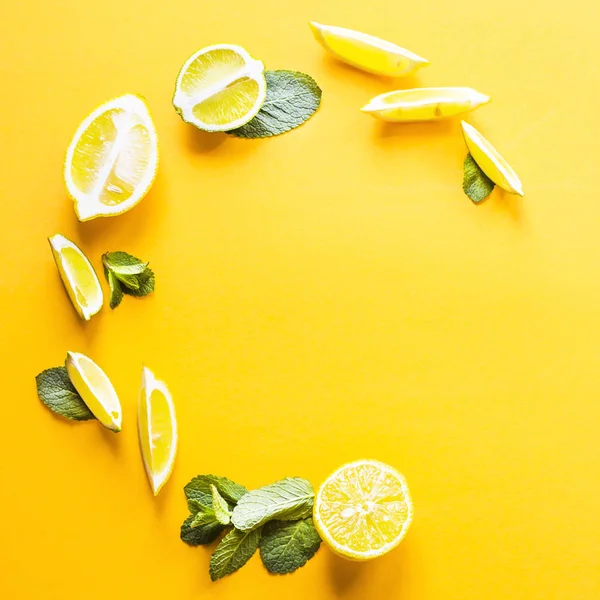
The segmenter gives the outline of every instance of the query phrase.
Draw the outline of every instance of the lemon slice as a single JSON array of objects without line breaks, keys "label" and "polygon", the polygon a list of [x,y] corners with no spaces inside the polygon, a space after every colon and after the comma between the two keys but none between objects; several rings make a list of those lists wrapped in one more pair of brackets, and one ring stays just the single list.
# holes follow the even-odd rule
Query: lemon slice
[{"label": "lemon slice", "polygon": [[162,381],[158,381],[150,370],[144,366],[138,406],[138,428],[141,452],[145,468],[153,493],[157,495],[172,473],[176,454],[178,438],[175,410],[172,398],[166,386]]},{"label": "lemon slice", "polygon": [[439,87],[435,88],[422,88],[394,91],[382,94],[374,98],[360,110],[382,120],[392,122],[413,122],[435,120],[452,116],[473,110],[490,101],[490,97],[480,93],[471,88],[461,87]]},{"label": "lemon slice", "polygon": [[99,280],[93,267],[88,259],[78,246],[60,234],[56,234],[48,239],[59,273],[71,301],[81,318],[87,320],[100,311],[103,303],[103,294]]},{"label": "lemon slice", "polygon": [[468,123],[461,121],[464,138],[471,156],[487,176],[497,185],[510,193],[524,196],[523,186],[519,178],[515,172],[489,141],[483,137],[481,133]]},{"label": "lemon slice", "polygon": [[364,33],[340,27],[324,25],[311,21],[309,24],[316,39],[322,46],[333,54],[339,59],[353,66],[371,73],[393,77],[399,77],[408,75],[420,68],[429,64],[429,61],[395,44]]},{"label": "lemon slice", "polygon": [[222,44],[203,48],[191,56],[184,64],[178,76],[172,104],[183,120],[209,132],[226,131],[240,127],[256,116],[265,101],[266,89],[263,63],[252,58],[244,48],[234,45]]},{"label": "lemon slice", "polygon": [[371,460],[361,460],[343,466],[333,473],[320,488],[314,503],[314,523],[322,538],[335,553],[352,560],[364,561],[383,555],[397,546],[404,537],[412,519],[413,511],[412,504],[405,479],[398,471],[383,463]]},{"label": "lemon slice", "polygon": [[102,425],[115,432],[120,432],[122,423],[122,411],[120,402],[111,381],[100,367],[88,357],[80,353],[67,352],[66,367],[70,380],[90,410]]},{"label": "lemon slice", "polygon": [[145,101],[139,96],[128,94],[106,103],[94,110],[79,126],[67,150],[64,167],[64,178],[67,190],[74,202],[76,213],[80,221],[121,214],[129,210],[139,203],[149,190],[154,180],[158,164],[158,144],[156,131]]}]

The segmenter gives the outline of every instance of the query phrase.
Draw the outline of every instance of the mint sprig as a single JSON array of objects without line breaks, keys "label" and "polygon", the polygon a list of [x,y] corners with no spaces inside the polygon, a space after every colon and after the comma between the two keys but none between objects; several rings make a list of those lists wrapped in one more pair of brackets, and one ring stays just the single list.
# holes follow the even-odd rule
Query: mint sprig
[{"label": "mint sprig", "polygon": [[319,107],[322,95],[322,91],[314,79],[307,74],[289,70],[268,70],[264,72],[267,85],[267,89],[265,101],[259,112],[251,121],[239,128],[226,132],[236,137],[252,139],[270,137],[282,134],[301,125],[311,117]]},{"label": "mint sprig", "polygon": [[66,418],[71,420],[82,421],[95,419],[94,415],[87,406],[73,385],[69,377],[65,367],[56,367],[45,370],[36,376],[36,380],[37,392],[40,399],[51,411]]},{"label": "mint sprig", "polygon": [[248,492],[246,488],[226,478],[213,475],[199,475],[191,480],[184,488],[190,513],[181,527],[181,540],[193,546],[210,544],[225,532],[224,537],[214,550],[210,563],[209,572],[211,579],[215,581],[238,570],[247,563],[259,547],[262,561],[269,572],[281,574],[294,572],[312,558],[320,546],[321,540],[310,516],[314,499],[314,490],[309,482],[300,478],[287,478],[270,485]]},{"label": "mint sprig", "polygon": [[479,166],[470,153],[466,157],[464,163],[464,170],[463,189],[466,195],[476,204],[483,202],[492,192],[495,186],[494,182],[487,176]]},{"label": "mint sprig", "polygon": [[140,297],[150,294],[154,291],[155,279],[153,271],[149,267],[147,263],[125,252],[117,251],[105,253],[102,257],[102,261],[105,275],[109,284],[110,292],[110,306],[112,310],[121,303],[124,294]]}]

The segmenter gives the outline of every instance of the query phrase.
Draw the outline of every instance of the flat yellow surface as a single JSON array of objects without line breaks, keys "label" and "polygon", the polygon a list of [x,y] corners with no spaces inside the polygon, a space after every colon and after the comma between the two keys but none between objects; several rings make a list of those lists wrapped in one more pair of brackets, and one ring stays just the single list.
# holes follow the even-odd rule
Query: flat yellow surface
[{"label": "flat yellow surface", "polygon": [[[560,3],[509,0],[430,2],[319,0],[210,3],[196,0],[4,0],[0,6],[0,101],[2,434],[0,438],[0,596],[12,599],[198,599],[596,600],[600,595],[600,240],[598,74],[600,4],[585,0]],[[207,578],[209,550],[188,548],[178,539],[178,526],[187,513],[182,487],[196,473],[222,473],[252,488],[290,474],[306,477],[317,485],[340,464],[365,456],[390,463],[407,476],[415,506],[415,521],[400,548],[381,560],[358,565],[333,557],[326,549],[293,577],[268,577],[256,556],[241,572],[214,585]],[[179,67],[196,48],[220,42],[239,43],[271,67],[310,72],[324,89],[321,111],[305,126],[280,138],[254,142],[200,133],[182,122],[169,103]],[[162,151],[158,178],[148,198],[125,216],[79,224],[62,185],[62,154],[81,119],[98,104],[128,91],[145,95],[153,111]],[[465,148],[458,121],[404,126],[384,125],[358,111],[371,97],[399,86],[467,85],[491,95],[494,101],[468,118],[504,154],[522,179],[527,195],[523,200],[496,191],[488,203],[475,208],[460,189]],[[104,250],[125,250],[152,262],[158,283],[155,295],[142,300],[127,298],[113,313],[107,307],[87,325],[78,319],[63,290],[45,237],[60,231],[86,250],[99,271]],[[36,398],[34,375],[62,362],[68,349],[89,354],[110,375],[124,406],[124,431],[116,436],[94,423],[72,424],[53,416]],[[174,475],[157,500],[152,497],[139,454],[135,417],[142,362],[168,383],[177,405],[181,446]],[[397,42],[432,61],[414,78],[394,83],[364,74],[329,59],[308,30],[308,19],[360,29]]]}]

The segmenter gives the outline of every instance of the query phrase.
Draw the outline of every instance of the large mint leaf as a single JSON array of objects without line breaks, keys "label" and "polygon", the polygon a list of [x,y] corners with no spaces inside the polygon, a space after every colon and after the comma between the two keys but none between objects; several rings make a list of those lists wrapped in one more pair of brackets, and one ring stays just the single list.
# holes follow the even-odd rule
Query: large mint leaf
[{"label": "large mint leaf", "polygon": [[216,521],[191,527],[195,519],[195,515],[193,514],[187,517],[181,526],[180,535],[181,539],[189,545],[194,546],[210,544],[217,539],[224,530],[224,526]]},{"label": "large mint leaf", "polygon": [[235,483],[229,479],[224,477],[209,474],[207,475],[200,475],[195,477],[184,487],[184,491],[188,499],[194,499],[199,500],[208,506],[212,506],[212,494],[211,485],[215,486],[222,497],[229,502],[234,504],[243,496],[247,493],[247,489],[243,486]]},{"label": "large mint leaf", "polygon": [[288,70],[275,70],[264,72],[267,85],[266,99],[258,114],[250,121],[241,127],[226,133],[237,137],[246,138],[261,138],[274,136],[284,133],[301,125],[315,113],[320,104],[322,92],[313,78],[306,74]]},{"label": "large mint leaf", "polygon": [[474,203],[478,204],[487,198],[491,193],[495,186],[494,182],[486,175],[476,162],[470,153],[465,157],[464,166],[464,170],[463,189],[465,193]]},{"label": "large mint leaf", "polygon": [[212,581],[215,581],[225,576],[233,573],[243,567],[253,555],[257,549],[260,541],[261,533],[260,529],[244,532],[233,528],[222,540],[216,548],[211,558],[210,562],[209,573]]},{"label": "large mint leaf", "polygon": [[65,367],[56,367],[45,370],[36,376],[36,381],[38,396],[43,403],[54,412],[68,419],[81,421],[95,418],[71,382]]},{"label": "large mint leaf", "polygon": [[301,567],[315,555],[321,545],[321,539],[313,523],[312,516],[301,520],[292,522],[278,521],[271,521],[264,527],[260,543],[260,555],[263,563],[269,572],[279,574],[291,573]]},{"label": "large mint leaf", "polygon": [[312,485],[306,480],[299,478],[287,478],[272,484],[249,492],[240,499],[233,512],[232,523],[238,529],[246,531],[260,526],[270,520],[276,519],[281,520],[296,520],[309,516],[313,510],[314,492]]}]

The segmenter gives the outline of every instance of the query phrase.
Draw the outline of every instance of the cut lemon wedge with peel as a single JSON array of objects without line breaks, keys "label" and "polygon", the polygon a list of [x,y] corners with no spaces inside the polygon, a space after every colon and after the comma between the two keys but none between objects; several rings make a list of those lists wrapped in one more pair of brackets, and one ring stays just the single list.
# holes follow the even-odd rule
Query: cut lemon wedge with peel
[{"label": "cut lemon wedge with peel", "polygon": [[473,110],[490,101],[490,97],[468,87],[439,87],[435,88],[422,88],[394,91],[382,94],[374,98],[360,110],[382,120],[392,122],[413,122],[435,120],[452,116]]},{"label": "cut lemon wedge with peel", "polygon": [[102,309],[103,302],[103,292],[95,270],[89,260],[77,245],[60,234],[56,234],[48,239],[59,273],[71,301],[81,318],[88,320]]},{"label": "cut lemon wedge with peel", "polygon": [[154,180],[158,165],[158,144],[156,131],[146,103],[140,96],[128,94],[103,104],[91,113],[79,126],[67,150],[64,168],[64,178],[67,190],[74,202],[76,213],[80,221],[121,214],[129,210],[139,203],[149,190]]},{"label": "cut lemon wedge with peel", "polygon": [[201,49],[191,56],[184,64],[178,76],[173,101],[175,109],[185,121],[209,132],[228,131],[242,126],[256,116],[265,101],[266,93],[266,85],[263,63],[252,58],[246,50],[238,45],[220,44]]},{"label": "cut lemon wedge with peel", "polygon": [[490,142],[476,129],[468,123],[461,121],[464,138],[469,152],[475,161],[487,176],[497,185],[510,193],[524,196],[524,192],[522,184],[516,173]]},{"label": "cut lemon wedge with peel", "polygon": [[77,391],[96,418],[107,428],[115,432],[120,432],[122,424],[122,412],[121,405],[113,385],[102,369],[90,358],[80,353],[68,352],[65,365],[70,379]]},{"label": "cut lemon wedge with peel", "polygon": [[408,75],[420,68],[429,64],[429,61],[393,43],[381,39],[371,35],[340,27],[324,25],[310,21],[310,26],[314,36],[319,43],[339,59],[355,67],[371,73],[393,77],[399,77]]},{"label": "cut lemon wedge with peel", "polygon": [[144,465],[153,493],[157,495],[172,473],[176,454],[178,438],[176,417],[175,410],[171,395],[163,382],[156,379],[154,375],[148,368],[144,367],[138,405],[138,428],[141,452]]},{"label": "cut lemon wedge with peel", "polygon": [[345,558],[360,561],[368,560],[383,555],[397,546],[404,537],[412,519],[413,508],[405,478],[393,468],[381,462],[372,460],[361,460],[343,466],[333,473],[320,488],[315,500],[313,518],[317,530],[332,551]]}]

